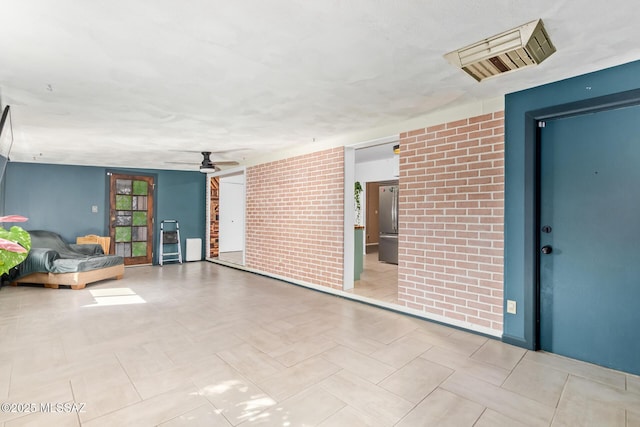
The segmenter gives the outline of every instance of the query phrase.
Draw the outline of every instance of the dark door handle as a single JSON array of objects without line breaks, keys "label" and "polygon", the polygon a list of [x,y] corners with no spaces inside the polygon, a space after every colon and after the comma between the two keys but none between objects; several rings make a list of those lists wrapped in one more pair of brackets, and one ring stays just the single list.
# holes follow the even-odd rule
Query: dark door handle
[{"label": "dark door handle", "polygon": [[544,254],[551,254],[553,250],[551,246],[547,245],[546,245],[541,248],[541,252]]}]

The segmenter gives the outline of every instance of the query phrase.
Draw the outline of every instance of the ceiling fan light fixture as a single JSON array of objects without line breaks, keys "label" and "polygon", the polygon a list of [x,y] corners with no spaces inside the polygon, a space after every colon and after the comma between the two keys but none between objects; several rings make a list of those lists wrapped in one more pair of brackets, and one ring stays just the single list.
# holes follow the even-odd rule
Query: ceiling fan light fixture
[{"label": "ceiling fan light fixture", "polygon": [[504,32],[457,50],[448,53],[443,56],[453,65],[460,68],[479,82],[485,79],[520,69],[539,64],[556,51],[545,29],[541,19],[537,19],[521,26]]}]

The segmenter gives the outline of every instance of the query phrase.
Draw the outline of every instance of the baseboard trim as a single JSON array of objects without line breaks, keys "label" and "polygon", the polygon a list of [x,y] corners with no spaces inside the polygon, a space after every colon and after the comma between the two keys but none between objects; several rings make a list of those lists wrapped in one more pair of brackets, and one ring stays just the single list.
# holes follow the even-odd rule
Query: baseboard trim
[{"label": "baseboard trim", "polygon": [[502,342],[512,345],[531,350],[534,350],[531,346],[526,340],[506,334],[502,334]]}]

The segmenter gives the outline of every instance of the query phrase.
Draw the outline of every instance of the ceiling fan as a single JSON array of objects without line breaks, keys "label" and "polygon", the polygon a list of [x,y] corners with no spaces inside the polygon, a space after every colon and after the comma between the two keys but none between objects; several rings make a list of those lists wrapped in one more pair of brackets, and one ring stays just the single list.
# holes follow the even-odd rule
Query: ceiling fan
[{"label": "ceiling fan", "polygon": [[[228,166],[239,165],[238,161],[212,161],[210,157],[213,152],[209,151],[204,151],[200,152],[203,158],[199,166],[199,171],[202,173],[209,173],[216,172],[220,170],[217,166]],[[166,163],[194,165],[198,163],[192,162],[167,161]],[[220,151],[215,153],[221,153]]]}]

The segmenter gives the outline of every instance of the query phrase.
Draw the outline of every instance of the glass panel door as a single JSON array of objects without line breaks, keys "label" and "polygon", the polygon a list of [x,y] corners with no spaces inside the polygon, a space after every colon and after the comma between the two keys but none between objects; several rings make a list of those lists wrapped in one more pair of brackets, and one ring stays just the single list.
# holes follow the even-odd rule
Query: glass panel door
[{"label": "glass panel door", "polygon": [[125,257],[125,265],[152,264],[153,234],[153,177],[147,176],[135,176],[112,174],[110,181],[111,214],[110,221],[111,239],[115,242],[114,247],[115,254]]}]

